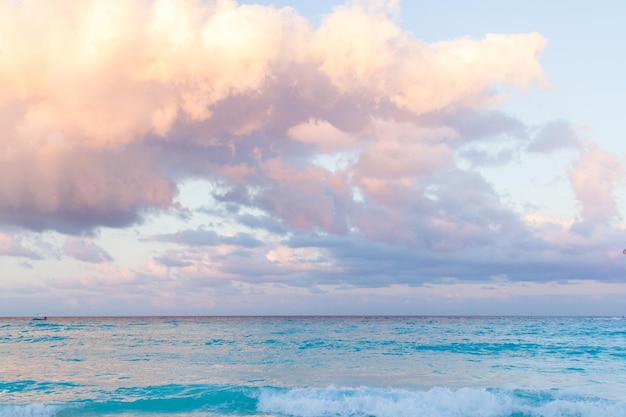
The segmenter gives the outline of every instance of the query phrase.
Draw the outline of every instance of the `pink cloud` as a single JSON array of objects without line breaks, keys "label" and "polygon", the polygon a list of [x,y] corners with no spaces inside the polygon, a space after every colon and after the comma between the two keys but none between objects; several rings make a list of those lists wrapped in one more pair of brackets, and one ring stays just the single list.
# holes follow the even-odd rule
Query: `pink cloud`
[{"label": "pink cloud", "polygon": [[290,128],[287,133],[291,139],[305,143],[315,144],[322,152],[327,153],[344,150],[349,150],[357,147],[359,142],[357,138],[347,133],[342,131],[326,121],[310,119],[307,122],[299,124]]},{"label": "pink cloud", "polygon": [[377,101],[390,101],[400,108],[419,114],[443,109],[453,105],[472,106],[484,104],[489,97],[484,93],[485,88],[497,83],[507,84],[523,87],[533,82],[544,83],[542,69],[537,60],[537,55],[546,47],[547,41],[539,34],[503,35],[490,34],[480,41],[467,38],[427,45],[399,28],[384,14],[370,12],[358,7],[340,7],[327,17],[313,38],[313,52],[322,63],[321,68],[341,91],[357,91]]},{"label": "pink cloud", "polygon": [[14,237],[0,232],[0,256],[13,256],[30,258],[35,259],[41,257],[32,250],[23,245],[19,240]]},{"label": "pink cloud", "polygon": [[584,152],[578,160],[574,162],[568,174],[574,192],[581,206],[581,219],[591,224],[605,224],[614,218],[618,214],[614,194],[614,190],[617,184],[623,181],[625,174],[624,161],[619,159],[613,154],[597,148],[593,148]]},{"label": "pink cloud", "polygon": [[169,179],[158,174],[154,156],[147,150],[127,148],[122,150],[96,152],[91,150],[73,149],[57,146],[48,146],[29,154],[23,154],[7,160],[0,168],[0,212],[11,221],[37,229],[48,228],[71,231],[96,224],[125,225],[138,219],[136,211],[155,206],[174,207],[172,201],[177,189],[176,185]]},{"label": "pink cloud", "polygon": [[272,188],[261,193],[256,199],[260,205],[284,219],[292,227],[300,229],[319,227],[323,230],[344,234],[347,229],[346,221],[347,209],[346,205],[352,200],[352,193],[345,173],[340,172],[333,174],[319,167],[308,167],[302,170],[298,170],[286,165],[278,159],[267,160],[263,167],[263,173],[276,184]]},{"label": "pink cloud", "polygon": [[[269,65],[274,62],[278,51],[286,51],[280,44],[286,39],[285,35],[291,28],[292,15],[287,11],[258,6],[239,6],[231,2],[168,1],[164,0],[149,3],[132,1],[116,4],[97,0],[79,3],[66,3],[64,7],[45,7],[29,2],[5,5],[0,22],[3,38],[16,41],[3,43],[3,56],[7,63],[0,73],[0,104],[9,105],[28,103],[17,116],[18,135],[38,142],[58,130],[70,141],[93,146],[111,146],[136,140],[147,133],[166,134],[178,116],[191,121],[210,118],[210,106],[230,96],[257,90],[270,74]],[[307,26],[300,23],[293,28],[306,30]]]},{"label": "pink cloud", "polygon": [[67,255],[82,261],[92,263],[110,262],[112,259],[111,255],[105,250],[93,242],[93,240],[84,238],[70,238],[63,244],[63,252]]},{"label": "pink cloud", "polygon": [[376,178],[386,180],[414,178],[429,174],[450,165],[452,161],[452,150],[446,144],[431,144],[415,141],[411,143],[390,139],[375,143],[360,154],[358,162],[355,167],[356,174],[360,178]]},{"label": "pink cloud", "polygon": [[[54,7],[28,1],[0,5],[0,132],[0,221],[39,230],[51,228],[72,234],[103,225],[121,227],[140,221],[144,213],[152,209],[176,209],[177,182],[192,176],[218,182],[225,188],[238,186],[248,194],[247,202],[297,228],[316,228],[335,233],[346,233],[356,212],[375,213],[383,206],[405,205],[398,215],[399,224],[411,224],[409,206],[422,197],[425,179],[454,165],[452,145],[446,141],[457,133],[441,123],[436,113],[465,108],[478,112],[497,104],[491,87],[502,84],[523,88],[544,82],[538,57],[547,42],[540,34],[490,35],[429,44],[400,29],[388,14],[398,6],[393,2],[356,3],[333,10],[317,29],[291,9],[238,4],[232,1],[171,0],[110,2],[102,0],[63,2]],[[313,162],[320,153],[331,154],[345,150],[361,152],[339,172],[331,172]]]}]

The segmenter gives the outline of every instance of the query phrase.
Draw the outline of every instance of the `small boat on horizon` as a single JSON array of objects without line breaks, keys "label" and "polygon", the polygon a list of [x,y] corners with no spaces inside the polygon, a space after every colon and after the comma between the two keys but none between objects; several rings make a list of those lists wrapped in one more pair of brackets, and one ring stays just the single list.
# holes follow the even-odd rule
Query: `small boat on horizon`
[{"label": "small boat on horizon", "polygon": [[43,321],[47,320],[47,316],[43,316],[39,314],[36,314],[32,319],[32,320]]}]

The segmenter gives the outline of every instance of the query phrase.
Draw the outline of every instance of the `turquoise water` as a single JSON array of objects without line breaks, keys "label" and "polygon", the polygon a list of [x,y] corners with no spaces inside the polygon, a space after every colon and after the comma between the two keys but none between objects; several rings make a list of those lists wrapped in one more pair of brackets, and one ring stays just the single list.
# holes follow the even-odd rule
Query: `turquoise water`
[{"label": "turquoise water", "polygon": [[135,318],[51,318],[46,321],[14,318],[0,319],[0,416],[360,416],[497,417],[626,416],[626,320],[619,318],[407,317],[250,317],[235,318],[195,317]]}]

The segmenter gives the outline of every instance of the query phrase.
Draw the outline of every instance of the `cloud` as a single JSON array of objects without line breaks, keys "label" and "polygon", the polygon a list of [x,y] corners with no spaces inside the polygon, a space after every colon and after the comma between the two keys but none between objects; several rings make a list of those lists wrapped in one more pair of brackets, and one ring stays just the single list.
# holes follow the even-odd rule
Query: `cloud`
[{"label": "cloud", "polygon": [[358,147],[358,141],[356,137],[342,131],[326,121],[310,119],[307,122],[299,124],[290,128],[287,133],[290,138],[304,143],[310,143],[316,145],[322,153],[331,153],[335,151],[347,150]]},{"label": "cloud", "polygon": [[0,232],[0,256],[24,257],[31,259],[41,259],[41,255],[38,254],[32,250],[22,244],[19,239],[13,236],[5,234]]},{"label": "cloud", "polygon": [[527,149],[529,152],[550,153],[554,152],[558,150],[572,148],[576,149],[581,147],[581,142],[575,127],[569,122],[565,120],[556,120],[547,123],[536,131],[533,141],[528,145]]},{"label": "cloud", "polygon": [[184,254],[176,251],[169,250],[161,255],[153,259],[159,264],[168,267],[185,267],[193,265],[193,262],[189,261]]},{"label": "cloud", "polygon": [[93,242],[93,240],[86,238],[77,238],[73,237],[66,240],[62,248],[65,255],[70,256],[81,261],[91,263],[96,263],[111,262],[113,259],[108,252]]},{"label": "cloud", "polygon": [[312,166],[299,170],[287,165],[279,159],[273,159],[266,162],[262,168],[266,176],[273,180],[273,186],[266,189],[254,196],[253,203],[284,220],[290,227],[299,229],[318,228],[335,233],[345,233],[347,229],[346,214],[352,195],[346,176],[342,173],[333,174],[321,168]]},{"label": "cloud", "polygon": [[[316,29],[292,9],[238,4],[232,1],[129,1],[122,4],[93,0],[51,8],[30,2],[4,3],[0,12],[0,149],[0,221],[36,230],[52,229],[76,234],[102,226],[123,227],[140,222],[151,210],[179,210],[174,202],[181,179],[196,177],[244,190],[249,202],[294,228],[319,228],[335,233],[346,233],[350,226],[355,191],[381,201],[393,197],[381,194],[381,181],[391,181],[393,188],[449,166],[454,150],[444,143],[454,131],[432,115],[462,108],[478,114],[499,102],[493,87],[505,84],[521,88],[544,82],[538,57],[547,42],[540,34],[488,35],[481,39],[465,38],[429,44],[400,29],[388,14],[398,5],[361,3],[335,8]],[[317,157],[347,149],[358,152],[357,164],[333,174],[314,164]],[[388,127],[405,132],[387,137]]]},{"label": "cloud", "polygon": [[480,104],[489,98],[484,91],[486,87],[499,83],[523,86],[530,82],[542,80],[542,69],[536,59],[538,54],[546,45],[545,39],[538,34],[504,35],[489,34],[481,42],[466,38],[429,45],[421,42],[399,29],[392,21],[377,13],[369,13],[357,7],[339,7],[323,21],[313,40],[313,49],[322,62],[321,69],[342,92],[361,90],[381,101],[389,101],[397,107],[416,113],[432,112],[455,106],[465,107]]},{"label": "cloud", "polygon": [[282,235],[286,234],[288,231],[287,227],[281,222],[266,215],[257,216],[250,214],[242,214],[237,216],[237,222],[252,229],[262,229],[275,234]]},{"label": "cloud", "polygon": [[[179,250],[167,249],[156,261],[169,269],[169,279],[184,288],[221,288],[225,285],[271,283],[297,288],[315,288],[320,285],[341,285],[347,288],[379,288],[401,285],[424,287],[434,284],[458,284],[464,282],[490,282],[497,279],[503,282],[552,282],[556,280],[590,279],[608,282],[619,280],[620,275],[615,273],[621,252],[609,246],[596,236],[590,241],[557,225],[550,226],[543,224],[540,230],[553,232],[545,237],[558,239],[548,244],[545,240],[527,235],[511,226],[505,231],[511,235],[504,237],[494,232],[489,242],[477,233],[461,236],[456,231],[448,236],[448,240],[438,241],[436,245],[428,245],[428,239],[443,239],[440,235],[424,236],[426,244],[418,248],[373,240],[357,235],[341,236],[301,231],[294,234],[288,239],[251,249],[244,253],[232,247],[227,250],[219,247],[188,248]],[[473,239],[472,244],[454,239]],[[621,234],[613,232],[612,238],[616,239]],[[598,266],[598,259],[602,259],[602,264]]]},{"label": "cloud", "polygon": [[512,161],[519,155],[519,151],[517,147],[512,147],[494,150],[473,147],[475,148],[470,148],[459,151],[458,156],[469,161],[473,167],[485,167],[504,166]]},{"label": "cloud", "polygon": [[54,229],[69,233],[74,233],[99,225],[115,227],[122,227],[139,221],[141,211],[152,207],[175,208],[172,199],[176,192],[176,186],[173,181],[158,174],[154,159],[149,150],[131,147],[99,151],[91,149],[74,150],[58,145],[49,145],[18,156],[8,158],[0,168],[0,219],[6,223],[16,224],[36,230]]},{"label": "cloud", "polygon": [[[90,273],[69,284],[83,288],[110,285],[145,285],[151,278],[167,285],[168,291],[215,287],[239,292],[238,283],[254,285],[264,282],[310,288],[333,284],[352,288],[403,285],[419,286],[447,280],[490,281],[495,274],[512,281],[563,279],[613,279],[616,264],[608,240],[622,238],[620,231],[611,230],[619,214],[614,193],[623,180],[624,164],[618,157],[582,141],[574,123],[558,119],[534,128],[502,110],[504,91],[524,90],[545,84],[539,58],[548,41],[538,33],[496,34],[428,43],[401,29],[394,19],[398,2],[353,2],[334,9],[316,27],[290,8],[238,4],[234,1],[168,0],[115,2],[90,0],[50,6],[26,1],[0,4],[0,223],[37,231],[54,230],[70,236],[63,247],[65,254],[88,263]],[[581,212],[578,219],[559,219],[515,208],[485,176],[488,169],[566,149],[577,151],[567,173]],[[98,227],[125,228],[144,222],[137,243],[159,248],[144,265],[129,267],[114,265],[111,255],[96,243]],[[154,214],[173,214],[182,230],[156,234],[149,227]],[[18,238],[0,235],[0,253],[12,256],[34,256]],[[209,191],[184,197],[179,194],[188,180],[210,184]]]},{"label": "cloud", "polygon": [[456,109],[446,114],[443,120],[444,124],[454,129],[458,132],[458,137],[465,142],[470,142],[484,140],[491,142],[497,141],[503,138],[510,139],[523,140],[527,138],[527,127],[523,122],[512,116],[496,109],[492,109],[477,111],[470,108]]},{"label": "cloud", "polygon": [[213,230],[207,230],[202,226],[196,229],[189,229],[170,234],[155,235],[150,239],[158,241],[171,242],[192,246],[208,246],[231,245],[242,247],[251,248],[261,246],[262,242],[248,233],[243,232],[225,235],[220,235]]},{"label": "cloud", "polygon": [[614,189],[619,183],[623,183],[626,172],[624,162],[612,154],[596,147],[593,147],[584,151],[574,163],[568,173],[570,182],[581,207],[581,221],[589,226],[598,225],[603,225],[614,219],[618,212],[614,195]]},{"label": "cloud", "polygon": [[562,150],[582,151],[583,145],[579,129],[566,119],[551,120],[540,126],[532,128],[525,126],[521,121],[495,111],[478,114],[469,114],[462,113],[450,115],[446,122],[457,129],[460,137],[467,142],[458,149],[457,155],[471,163],[473,167],[494,166],[503,166],[520,158],[524,153],[549,155]]}]

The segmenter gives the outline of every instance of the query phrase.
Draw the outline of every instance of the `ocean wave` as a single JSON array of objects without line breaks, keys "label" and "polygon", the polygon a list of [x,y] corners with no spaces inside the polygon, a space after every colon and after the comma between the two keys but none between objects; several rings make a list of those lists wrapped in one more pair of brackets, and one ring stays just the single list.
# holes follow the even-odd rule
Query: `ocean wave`
[{"label": "ocean wave", "polygon": [[38,404],[28,404],[24,405],[0,405],[0,417],[57,417],[59,412],[64,408],[60,406]]},{"label": "ocean wave", "polygon": [[413,417],[417,416],[440,417],[596,417],[601,416],[626,417],[626,403],[556,391],[512,391],[463,388],[455,391],[437,386],[427,391],[386,390],[366,387],[354,388],[341,388],[330,387],[324,388],[283,390],[277,389],[261,389],[258,401],[258,411],[292,417],[354,417],[359,416],[382,417]]},{"label": "ocean wave", "polygon": [[159,386],[130,388],[109,393],[107,399],[78,401],[61,404],[0,405],[0,417],[64,417],[87,416],[256,416],[307,417],[416,417],[421,416],[442,417],[626,417],[626,402],[610,400],[557,390],[537,391],[463,388],[456,390],[440,387],[419,391],[365,387],[349,388],[328,387],[322,388],[293,388],[201,385],[167,385]]}]

